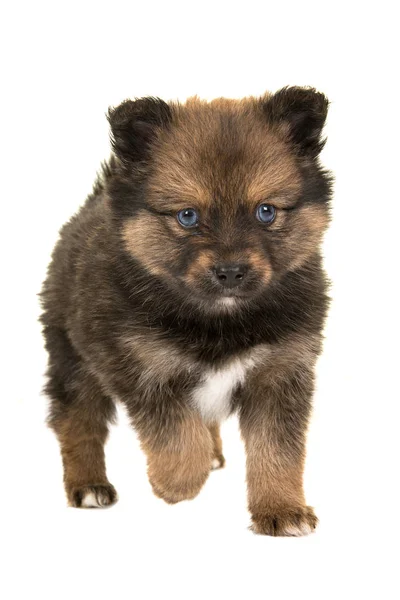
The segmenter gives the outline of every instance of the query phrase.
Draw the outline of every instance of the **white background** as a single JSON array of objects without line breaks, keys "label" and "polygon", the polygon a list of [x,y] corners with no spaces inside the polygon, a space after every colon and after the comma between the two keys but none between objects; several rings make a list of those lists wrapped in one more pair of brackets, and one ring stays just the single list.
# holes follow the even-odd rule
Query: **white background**
[{"label": "white background", "polygon": [[[1,17],[1,279],[2,283],[1,340],[1,530],[0,593],[5,600],[20,598],[209,598],[383,598],[399,598],[398,569],[399,504],[397,490],[399,401],[398,368],[399,155],[398,30],[392,2],[229,2],[110,2],[4,2]],[[106,108],[128,97],[155,95],[171,100],[197,94],[205,98],[258,94],[290,84],[313,85],[332,100],[327,127],[328,143],[321,159],[336,175],[334,219],[325,244],[326,266],[333,283],[333,303],[327,327],[324,353],[318,365],[318,386],[309,438],[306,486],[308,502],[316,507],[321,523],[315,535],[297,540],[255,536],[247,530],[244,454],[234,418],[223,427],[227,469],[213,473],[197,500],[170,507],[154,497],[147,482],[144,458],[123,414],[107,445],[108,472],[120,495],[120,502],[108,511],[85,511],[66,508],[58,444],[44,424],[47,400],[40,393],[46,361],[37,318],[39,310],[36,298],[59,228],[86,198],[101,160],[109,154]]]}]

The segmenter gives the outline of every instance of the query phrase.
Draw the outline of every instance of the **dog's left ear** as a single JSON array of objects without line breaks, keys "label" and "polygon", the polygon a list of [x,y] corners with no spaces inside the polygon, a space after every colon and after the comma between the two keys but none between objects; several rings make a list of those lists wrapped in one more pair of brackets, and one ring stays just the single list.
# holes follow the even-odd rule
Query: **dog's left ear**
[{"label": "dog's left ear", "polygon": [[329,103],[324,94],[317,92],[314,88],[292,87],[285,87],[274,94],[263,99],[263,111],[269,122],[276,125],[281,125],[300,154],[311,157],[315,157],[320,153],[326,141],[320,138],[326,118]]}]

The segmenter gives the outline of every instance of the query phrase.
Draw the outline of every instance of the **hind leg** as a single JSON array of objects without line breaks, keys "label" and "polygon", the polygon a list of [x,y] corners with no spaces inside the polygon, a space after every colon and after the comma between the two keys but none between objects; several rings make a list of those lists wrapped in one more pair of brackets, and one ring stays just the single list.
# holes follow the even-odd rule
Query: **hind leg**
[{"label": "hind leg", "polygon": [[212,437],[213,443],[213,452],[212,467],[211,465],[212,470],[216,470],[225,467],[225,459],[222,452],[222,442],[220,434],[220,428],[219,424],[213,424],[208,427]]},{"label": "hind leg", "polygon": [[64,333],[56,328],[48,328],[46,332],[47,346],[50,353],[50,366],[48,372],[49,379],[46,387],[46,391],[51,400],[48,422],[57,435],[60,444],[64,470],[64,483],[68,501],[71,506],[84,508],[101,507],[113,504],[117,499],[116,491],[107,479],[105,463],[104,447],[108,434],[108,425],[115,415],[115,407],[111,399],[106,396],[92,376],[85,371],[84,365],[73,349]]}]

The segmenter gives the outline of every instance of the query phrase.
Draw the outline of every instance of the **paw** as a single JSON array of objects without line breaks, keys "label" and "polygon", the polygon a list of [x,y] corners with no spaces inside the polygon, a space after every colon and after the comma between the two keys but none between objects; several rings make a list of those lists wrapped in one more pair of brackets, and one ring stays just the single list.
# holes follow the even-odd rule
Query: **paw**
[{"label": "paw", "polygon": [[254,533],[273,536],[302,536],[307,535],[313,532],[317,526],[318,520],[312,508],[308,506],[304,507],[284,508],[269,512],[252,514],[252,525],[250,528]]},{"label": "paw", "polygon": [[194,499],[199,493],[206,481],[209,475],[209,466],[205,471],[198,473],[179,473],[178,468],[175,473],[167,472],[149,473],[149,480],[155,495],[169,504],[174,504],[182,501]]},{"label": "paw", "polygon": [[217,470],[223,468],[225,465],[225,459],[223,455],[217,455],[219,456],[215,456],[212,460],[211,466],[211,470]]},{"label": "paw", "polygon": [[110,506],[116,502],[118,498],[115,488],[110,483],[105,485],[88,485],[73,489],[70,494],[70,503],[73,507],[82,508],[102,508]]},{"label": "paw", "polygon": [[194,499],[198,494],[203,486],[204,482],[203,480],[193,484],[183,483],[180,486],[172,482],[160,484],[160,482],[156,483],[154,481],[150,480],[154,494],[159,498],[170,504],[175,504],[182,501]]}]

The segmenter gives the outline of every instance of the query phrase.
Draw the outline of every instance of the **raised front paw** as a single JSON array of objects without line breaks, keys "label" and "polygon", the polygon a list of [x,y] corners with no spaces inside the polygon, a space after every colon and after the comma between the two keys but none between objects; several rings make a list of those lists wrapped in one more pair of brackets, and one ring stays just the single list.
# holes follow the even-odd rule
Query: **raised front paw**
[{"label": "raised front paw", "polygon": [[313,508],[307,506],[303,507],[290,507],[252,514],[252,524],[251,529],[254,533],[273,536],[301,536],[310,534],[314,531],[318,523],[318,519],[314,513]]},{"label": "raised front paw", "polygon": [[118,498],[115,488],[110,484],[95,484],[91,485],[88,485],[71,488],[68,494],[70,505],[77,508],[102,508],[110,506],[116,502]]},{"label": "raised front paw", "polygon": [[185,500],[189,500],[193,499],[197,496],[204,484],[208,474],[208,473],[200,477],[190,480],[180,480],[172,478],[168,479],[161,479],[150,478],[150,482],[152,486],[153,491],[156,496],[162,499],[169,504],[174,504]]},{"label": "raised front paw", "polygon": [[211,459],[210,437],[207,429],[204,429],[205,435],[204,443],[196,445],[190,442],[190,436],[185,440],[186,446],[182,443],[179,452],[165,451],[161,453],[148,453],[148,476],[155,495],[170,504],[193,499],[199,493],[210,473]]}]

